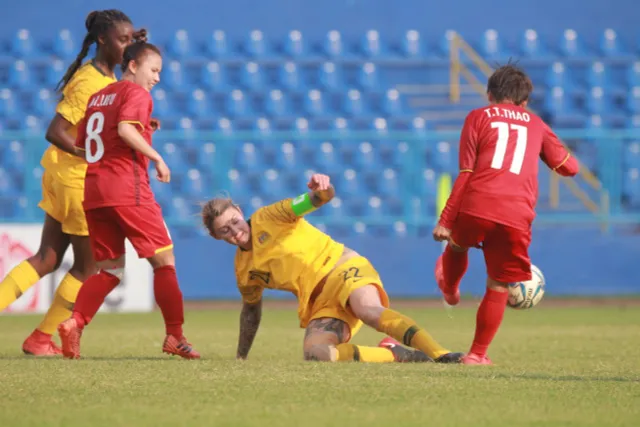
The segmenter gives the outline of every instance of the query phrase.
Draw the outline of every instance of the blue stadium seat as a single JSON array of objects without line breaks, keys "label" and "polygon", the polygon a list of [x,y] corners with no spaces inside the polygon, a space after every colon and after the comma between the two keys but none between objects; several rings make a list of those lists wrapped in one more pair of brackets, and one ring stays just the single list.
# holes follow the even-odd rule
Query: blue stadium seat
[{"label": "blue stadium seat", "polygon": [[362,186],[359,175],[354,169],[346,169],[342,174],[337,177],[336,188],[345,199],[345,200],[356,197],[362,196],[363,192]]},{"label": "blue stadium seat", "polygon": [[415,117],[411,122],[410,127],[413,132],[417,137],[422,138],[427,131],[427,123],[425,119],[421,117]]},{"label": "blue stadium seat", "polygon": [[62,59],[67,60],[74,58],[77,54],[77,49],[74,42],[71,31],[67,29],[62,29],[57,33],[52,45],[53,52],[56,56]]},{"label": "blue stadium seat", "polygon": [[16,89],[27,90],[32,88],[33,84],[31,77],[30,66],[29,68],[28,63],[23,60],[19,60],[10,65],[9,72],[9,77],[8,81],[10,86]]},{"label": "blue stadium seat", "polygon": [[381,198],[377,196],[371,196],[366,201],[365,206],[364,213],[367,218],[378,219],[382,218],[386,216],[385,207],[383,203]]},{"label": "blue stadium seat", "polygon": [[191,47],[187,30],[183,29],[180,29],[173,34],[169,42],[168,49],[173,56],[177,58],[185,58],[191,55]]},{"label": "blue stadium seat", "polygon": [[179,196],[174,196],[171,201],[169,216],[174,219],[178,221],[188,222],[192,222],[194,219],[195,204],[189,202],[186,198]]},{"label": "blue stadium seat", "polygon": [[160,145],[159,150],[160,153],[167,163],[167,164],[171,170],[180,173],[186,170],[186,163],[183,150],[174,143],[169,142]]},{"label": "blue stadium seat", "polygon": [[380,167],[380,163],[377,157],[377,154],[373,147],[371,143],[365,141],[358,144],[356,152],[354,154],[353,159],[354,163],[359,171],[378,171]]},{"label": "blue stadium seat", "polygon": [[499,37],[499,33],[494,29],[487,29],[483,34],[481,41],[480,47],[480,51],[485,58],[496,60],[509,55],[505,51],[501,41]]},{"label": "blue stadium seat", "polygon": [[256,135],[256,139],[260,141],[269,141],[269,145],[272,145],[271,141],[273,141],[271,137],[272,129],[271,122],[267,119],[263,117],[259,117],[255,122],[254,127],[254,131]]},{"label": "blue stadium seat", "polygon": [[248,54],[252,57],[257,58],[265,56],[269,53],[269,47],[267,44],[265,36],[263,32],[259,30],[254,30],[250,32],[250,33],[248,38],[246,42],[245,49]]},{"label": "blue stadium seat", "polygon": [[156,198],[162,206],[166,204],[171,198],[172,194],[171,185],[158,181],[155,177],[154,172],[150,172],[150,185],[154,194]]},{"label": "blue stadium seat", "polygon": [[563,88],[559,87],[552,87],[545,99],[545,109],[553,116],[552,120],[554,125],[571,127],[582,126],[584,122],[584,117],[576,111],[576,107],[574,101],[567,96]]},{"label": "blue stadium seat", "polygon": [[383,43],[380,35],[377,30],[368,30],[365,34],[363,38],[362,45],[362,51],[365,57],[372,58],[379,58],[387,55],[388,51],[386,47]]},{"label": "blue stadium seat", "polygon": [[285,63],[280,67],[279,72],[279,84],[286,90],[290,92],[299,92],[303,87],[303,83],[302,78],[298,70],[296,63],[290,61]]},{"label": "blue stadium seat", "polygon": [[627,108],[631,114],[640,114],[640,86],[635,86],[631,89],[627,99]]},{"label": "blue stadium seat", "polygon": [[324,173],[330,173],[335,170],[339,169],[341,165],[337,162],[339,162],[334,145],[332,143],[325,141],[320,144],[319,151],[317,147],[317,142],[314,143],[315,148],[314,151],[314,157],[315,165],[318,169],[320,171]]},{"label": "blue stadium seat", "polygon": [[627,129],[640,129],[640,114],[635,114],[627,118],[627,120],[625,124]]},{"label": "blue stadium seat", "polygon": [[21,131],[25,132],[29,134],[40,134],[44,132],[43,124],[42,121],[35,116],[29,115],[23,118],[20,122],[19,126]]},{"label": "blue stadium seat", "polygon": [[302,117],[299,117],[294,120],[293,125],[292,131],[296,134],[296,139],[301,138],[308,136],[309,132],[309,123],[307,119]]},{"label": "blue stadium seat", "polygon": [[37,47],[35,42],[31,36],[29,30],[25,29],[20,29],[14,36],[11,50],[14,56],[20,58],[26,58],[31,57],[37,55],[38,51]]},{"label": "blue stadium seat", "polygon": [[[396,145],[395,149],[392,154],[391,164],[396,168],[408,171],[412,171],[413,160],[414,152],[410,149],[411,145],[408,143],[403,141],[399,141]],[[414,141],[413,145],[417,144]]]},{"label": "blue stadium seat", "polygon": [[207,42],[205,48],[207,53],[215,58],[224,58],[230,55],[226,34],[223,30],[215,30],[210,37]]},{"label": "blue stadium seat", "polygon": [[284,179],[282,179],[279,173],[274,169],[267,169],[260,180],[260,195],[270,202],[275,202],[276,200],[280,200],[290,196],[289,192]]},{"label": "blue stadium seat", "polygon": [[372,62],[368,62],[363,64],[359,71],[358,79],[358,83],[361,88],[366,91],[374,91],[379,88],[378,83],[378,78],[377,67]]},{"label": "blue stadium seat", "polygon": [[609,96],[602,87],[593,87],[589,92],[587,97],[586,102],[587,111],[591,114],[597,114],[602,115],[606,114],[610,112],[612,108]]},{"label": "blue stadium seat", "polygon": [[619,38],[615,30],[609,28],[604,31],[601,36],[599,45],[600,51],[604,56],[609,57],[632,57],[632,55],[626,48],[623,43]]},{"label": "blue stadium seat", "polygon": [[226,109],[229,114],[234,117],[240,117],[248,115],[250,111],[249,105],[243,91],[235,89],[228,95],[226,102]]},{"label": "blue stadium seat", "polygon": [[640,141],[633,141],[625,144],[625,151],[623,157],[625,166],[632,168],[640,169]]},{"label": "blue stadium seat", "polygon": [[322,92],[316,89],[312,89],[305,95],[304,102],[305,111],[311,116],[321,116],[325,114],[325,108],[323,96]]},{"label": "blue stadium seat", "polygon": [[297,30],[293,30],[288,33],[284,43],[284,51],[287,56],[294,58],[298,58],[302,57],[307,53],[307,49],[301,32]]},{"label": "blue stadium seat", "polygon": [[420,198],[431,199],[435,197],[437,193],[437,182],[438,178],[435,170],[427,168],[422,170],[418,176],[419,178],[416,190],[417,194]]},{"label": "blue stadium seat", "polygon": [[55,111],[57,102],[57,98],[56,94],[51,91],[47,89],[40,89],[34,100],[33,111],[38,116],[48,119],[52,118],[55,114]]},{"label": "blue stadium seat", "polygon": [[52,89],[56,87],[64,75],[66,70],[65,63],[61,60],[55,60],[47,64],[45,74],[45,85]]},{"label": "blue stadium seat", "polygon": [[4,168],[0,167],[0,196],[2,197],[9,196],[13,196],[17,195],[17,189],[12,177],[12,174],[7,171]]},{"label": "blue stadium seat", "polygon": [[198,145],[198,153],[196,158],[197,166],[206,171],[213,171],[217,164],[217,148],[216,143],[212,142],[206,142]]},{"label": "blue stadium seat", "polygon": [[341,73],[339,69],[334,62],[325,62],[318,70],[319,77],[318,79],[322,88],[328,91],[335,92],[339,92],[343,87],[343,83]]},{"label": "blue stadium seat", "polygon": [[211,108],[210,103],[207,97],[205,92],[201,89],[196,89],[189,95],[187,106],[189,114],[193,117],[199,118],[203,118],[211,115]]},{"label": "blue stadium seat", "polygon": [[263,166],[262,160],[254,143],[247,142],[243,144],[236,152],[236,158],[234,164],[234,166],[241,170],[246,171],[251,170],[255,170]]},{"label": "blue stadium seat", "polygon": [[401,100],[399,91],[395,89],[389,89],[385,94],[383,100],[383,109],[384,113],[388,116],[398,116],[403,114],[403,108]]},{"label": "blue stadium seat", "polygon": [[523,56],[528,58],[537,59],[544,59],[550,57],[549,52],[547,48],[541,40],[536,30],[531,29],[527,29],[524,33],[520,45],[520,51]]},{"label": "blue stadium seat", "polygon": [[560,41],[559,46],[560,51],[564,56],[572,58],[573,57],[585,57],[588,53],[586,49],[578,35],[576,31],[572,29],[568,29],[564,31]]},{"label": "blue stadium seat", "polygon": [[343,47],[342,37],[339,31],[336,30],[332,30],[327,33],[324,43],[324,53],[328,56],[333,58],[338,57],[344,56],[345,54]]},{"label": "blue stadium seat", "polygon": [[186,140],[190,139],[194,139],[197,135],[198,129],[195,125],[192,119],[188,117],[183,117],[178,120],[176,132],[180,133],[182,138]]},{"label": "blue stadium seat", "polygon": [[153,114],[161,119],[166,117],[171,114],[171,105],[168,100],[165,90],[159,88],[155,89],[151,92],[153,99]]},{"label": "blue stadium seat", "polygon": [[342,199],[339,197],[334,197],[331,202],[318,211],[320,213],[329,218],[341,219],[346,217],[347,214],[343,205]]},{"label": "blue stadium seat", "polygon": [[640,207],[640,169],[636,168],[629,168],[626,172],[624,177],[623,184],[623,194],[628,197],[630,205],[635,208]]},{"label": "blue stadium seat", "polygon": [[640,86],[640,61],[636,61],[629,65],[627,72],[627,85],[630,87],[636,86]]},{"label": "blue stadium seat", "polygon": [[441,39],[440,44],[440,50],[442,54],[448,58],[449,56],[451,44],[456,35],[456,31],[452,30],[447,30]]},{"label": "blue stadium seat", "polygon": [[347,95],[344,101],[344,110],[349,116],[356,117],[363,115],[365,111],[365,108],[361,92],[355,89],[352,89],[347,92]]},{"label": "blue stadium seat", "polygon": [[163,71],[163,75],[161,81],[163,85],[175,91],[180,91],[186,89],[187,82],[183,72],[182,65],[177,61],[170,61]]},{"label": "blue stadium seat", "polygon": [[228,185],[228,190],[232,198],[239,198],[246,197],[249,193],[249,185],[247,181],[246,176],[235,169],[231,169],[227,174],[229,184]]},{"label": "blue stadium seat", "polygon": [[[24,146],[23,142],[19,141],[11,141],[4,149],[0,154],[2,161],[2,165],[6,168],[11,171],[22,171],[26,166],[26,155]],[[1,143],[4,145],[7,143]]]},{"label": "blue stadium seat", "polygon": [[248,62],[242,69],[241,76],[241,80],[244,87],[252,91],[259,91],[263,89],[264,84],[264,80],[262,72],[258,63],[254,62]]},{"label": "blue stadium seat", "polygon": [[615,98],[624,98],[627,92],[625,88],[612,78],[610,71],[602,61],[595,61],[589,66],[587,73],[587,83],[592,87],[601,87]]},{"label": "blue stadium seat", "polygon": [[382,195],[386,197],[398,197],[401,193],[401,185],[399,179],[398,173],[395,169],[387,168],[383,170],[382,176],[378,176],[377,191]]},{"label": "blue stadium seat", "polygon": [[1,90],[0,91],[0,117],[7,117],[11,118],[17,116],[19,113],[17,102],[14,94],[12,90],[6,88]]},{"label": "blue stadium seat", "polygon": [[217,132],[221,133],[223,135],[228,136],[233,135],[234,131],[234,129],[232,123],[229,119],[225,117],[222,117],[215,121],[214,126],[214,130]]},{"label": "blue stadium seat", "polygon": [[437,142],[436,149],[433,153],[433,157],[434,167],[438,170],[442,172],[451,172],[455,168],[456,164],[452,151],[452,147],[450,143],[445,141]]},{"label": "blue stadium seat", "polygon": [[582,91],[576,86],[575,79],[570,73],[564,63],[560,62],[554,62],[549,69],[546,78],[546,86],[562,88],[564,94],[571,95],[583,95]]},{"label": "blue stadium seat", "polygon": [[186,179],[183,180],[182,185],[182,193],[187,196],[191,198],[204,198],[210,189],[208,188],[205,176],[197,169],[189,169],[186,175]]},{"label": "blue stadium seat", "polygon": [[225,71],[223,67],[217,62],[209,62],[202,68],[201,75],[201,80],[205,87],[210,90],[217,93],[222,93],[228,91],[228,86]]},{"label": "blue stadium seat", "polygon": [[331,131],[338,135],[343,140],[349,137],[351,131],[348,120],[342,117],[335,117],[330,123],[330,127]]},{"label": "blue stadium seat", "polygon": [[423,56],[423,52],[420,33],[416,30],[409,30],[404,33],[401,43],[400,48],[401,53],[404,57],[412,59],[417,59]]},{"label": "blue stadium seat", "polygon": [[278,146],[275,158],[275,165],[280,169],[287,170],[291,170],[301,168],[302,164],[298,158],[297,153],[296,146],[290,142],[285,142]]},{"label": "blue stadium seat", "polygon": [[275,90],[271,90],[268,94],[265,105],[265,109],[268,114],[273,117],[280,117],[289,115],[291,113],[288,100],[282,90]]}]

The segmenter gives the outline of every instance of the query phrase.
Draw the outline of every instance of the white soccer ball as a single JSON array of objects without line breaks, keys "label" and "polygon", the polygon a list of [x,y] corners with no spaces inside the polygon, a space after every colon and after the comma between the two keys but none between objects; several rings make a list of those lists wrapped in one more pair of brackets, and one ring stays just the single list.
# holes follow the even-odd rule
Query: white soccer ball
[{"label": "white soccer ball", "polygon": [[528,309],[537,305],[542,299],[545,292],[545,279],[539,268],[534,265],[531,265],[532,280],[512,283],[509,284],[509,292],[508,305],[515,309]]}]

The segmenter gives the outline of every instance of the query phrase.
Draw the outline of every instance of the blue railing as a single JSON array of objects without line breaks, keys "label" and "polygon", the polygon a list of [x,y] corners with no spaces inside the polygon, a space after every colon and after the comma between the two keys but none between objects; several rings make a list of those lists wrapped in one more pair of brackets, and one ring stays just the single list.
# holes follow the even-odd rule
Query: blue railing
[{"label": "blue railing", "polygon": [[[596,210],[589,210],[569,192],[551,188],[549,192],[542,190],[545,195],[558,193],[563,201],[572,199],[572,203],[559,209],[541,199],[539,206],[538,224],[640,224],[640,211],[625,204],[624,184],[625,174],[623,158],[625,154],[625,144],[629,141],[640,141],[640,129],[592,129],[588,130],[558,130],[558,135],[577,149],[578,155],[582,146],[588,144],[595,149],[597,175],[600,182],[596,187],[586,179],[580,187],[598,205]],[[196,147],[199,143],[212,142],[216,143],[216,160],[206,165],[207,171],[213,178],[210,189],[204,189],[208,196],[228,189],[228,171],[234,167],[234,159],[243,142],[278,143],[289,141],[294,144],[301,141],[321,142],[328,141],[344,144],[368,141],[375,147],[379,141],[406,142],[410,150],[417,147],[435,146],[441,141],[448,141],[455,152],[460,131],[390,131],[386,132],[345,130],[333,131],[229,131],[167,131],[161,130],[153,137],[156,146],[172,141],[180,150],[183,141],[188,141],[185,147]],[[417,196],[413,190],[421,167],[416,156],[406,156],[405,164],[401,165],[399,176],[400,186],[398,197],[403,203],[402,213],[396,215],[317,217],[316,222],[339,226],[352,226],[357,223],[373,226],[401,223],[408,228],[432,225],[435,220],[435,210],[418,215],[410,208],[411,198]],[[41,133],[2,132],[0,136],[3,145],[15,140],[24,142],[26,162],[23,179],[24,183],[24,195],[19,202],[28,204],[24,215],[19,218],[0,218],[4,222],[40,222],[42,215],[36,207],[40,183],[34,171],[38,170],[38,162],[46,144]],[[188,225],[197,223],[197,218],[187,219],[177,219],[168,215],[167,222],[174,225]],[[458,160],[454,158],[451,170],[441,171],[455,174]],[[312,166],[300,165],[300,170],[313,170]],[[301,176],[300,190],[304,188],[305,176]],[[564,185],[552,183],[540,185]],[[640,187],[640,180],[634,184]]]}]

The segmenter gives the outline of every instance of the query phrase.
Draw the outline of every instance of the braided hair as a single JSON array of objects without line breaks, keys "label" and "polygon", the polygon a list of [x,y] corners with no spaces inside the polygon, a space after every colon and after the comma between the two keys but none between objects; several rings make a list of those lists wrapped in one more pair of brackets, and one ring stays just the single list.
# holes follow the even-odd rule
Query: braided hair
[{"label": "braided hair", "polygon": [[[108,9],[110,10],[94,11],[90,12],[85,21],[85,25],[87,33],[83,40],[82,47],[75,60],[69,67],[64,75],[56,87],[56,91],[62,91],[69,82],[74,74],[81,66],[84,59],[87,55],[91,46],[98,43],[99,37],[103,35],[117,23],[123,22],[128,23],[132,23],[129,17],[122,11],[115,9]],[[134,33],[134,40],[139,41],[146,41],[146,30],[142,29]]]}]

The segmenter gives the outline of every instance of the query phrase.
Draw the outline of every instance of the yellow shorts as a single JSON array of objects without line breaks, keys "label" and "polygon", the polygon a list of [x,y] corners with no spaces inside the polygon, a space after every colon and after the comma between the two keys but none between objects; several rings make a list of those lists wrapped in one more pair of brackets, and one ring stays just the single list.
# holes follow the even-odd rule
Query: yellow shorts
[{"label": "yellow shorts", "polygon": [[45,170],[42,179],[42,199],[38,206],[42,209],[49,215],[62,224],[62,231],[68,235],[89,236],[88,228],[82,203],[84,198],[84,189],[69,187],[60,182],[52,173]]},{"label": "yellow shorts", "polygon": [[311,307],[309,321],[320,318],[335,318],[343,321],[349,326],[352,338],[364,324],[355,315],[348,305],[348,299],[355,290],[371,284],[375,285],[378,289],[383,306],[389,307],[389,300],[378,273],[366,257],[359,256],[351,259],[340,265],[330,273],[323,289]]}]

